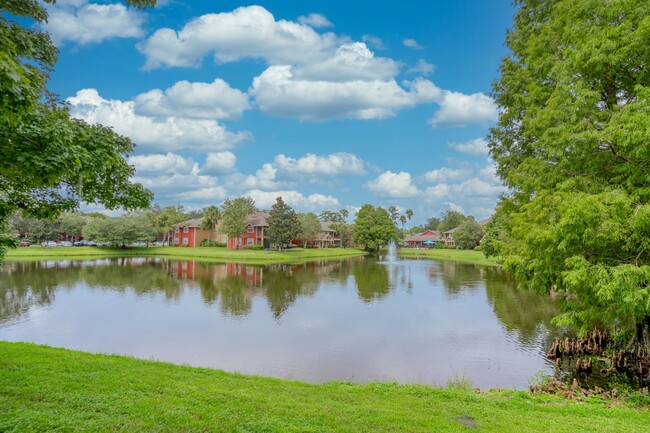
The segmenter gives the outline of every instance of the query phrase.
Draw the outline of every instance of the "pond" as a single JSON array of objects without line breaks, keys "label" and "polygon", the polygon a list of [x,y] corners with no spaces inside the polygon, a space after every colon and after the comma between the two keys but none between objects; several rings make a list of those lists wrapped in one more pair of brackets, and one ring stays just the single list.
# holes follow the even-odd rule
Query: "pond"
[{"label": "pond", "polygon": [[0,268],[0,340],[25,341],[98,353],[114,353],[244,373],[317,382],[342,379],[356,382],[381,381],[443,385],[450,380],[470,380],[475,387],[526,387],[531,377],[541,370],[553,374],[553,365],[544,354],[558,332],[548,323],[555,312],[551,302],[532,293],[518,291],[513,280],[498,268],[424,260],[401,260],[389,264],[373,258],[364,257],[344,260],[288,265],[251,266],[232,263],[219,264],[149,258],[116,258],[96,260],[8,263]]}]

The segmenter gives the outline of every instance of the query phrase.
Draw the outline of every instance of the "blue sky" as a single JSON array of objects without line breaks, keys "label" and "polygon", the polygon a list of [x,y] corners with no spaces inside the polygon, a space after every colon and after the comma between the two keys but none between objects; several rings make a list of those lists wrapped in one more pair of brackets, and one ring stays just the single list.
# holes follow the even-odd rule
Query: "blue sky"
[{"label": "blue sky", "polygon": [[165,205],[181,204],[190,209],[221,203],[225,197],[252,196],[260,208],[269,208],[279,194],[300,212],[348,208],[353,212],[364,203],[414,209],[414,224],[452,208],[483,218],[491,214],[499,194],[505,190],[497,178],[485,148],[485,136],[497,117],[497,108],[489,96],[492,81],[497,77],[500,58],[505,54],[504,39],[515,12],[510,0],[403,1],[399,2],[266,1],[258,2],[167,0],[154,9],[136,11],[116,1],[88,0],[60,0],[50,8],[49,31],[61,52],[49,87],[69,102],[73,116],[111,126],[139,145],[130,161],[136,168],[136,179],[155,192],[155,202]]}]

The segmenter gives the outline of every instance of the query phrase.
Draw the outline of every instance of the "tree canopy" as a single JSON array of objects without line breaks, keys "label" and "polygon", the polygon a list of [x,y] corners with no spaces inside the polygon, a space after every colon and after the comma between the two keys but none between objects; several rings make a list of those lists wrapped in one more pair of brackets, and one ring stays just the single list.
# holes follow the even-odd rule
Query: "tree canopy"
[{"label": "tree canopy", "polygon": [[[256,210],[255,204],[253,199],[249,197],[239,197],[234,199],[226,199],[222,205],[222,210],[221,214],[223,231],[227,234],[229,238],[240,238],[246,230],[245,221],[247,216],[253,214]],[[239,247],[239,243],[235,240],[237,250]]]},{"label": "tree canopy", "polygon": [[376,208],[369,204],[364,204],[357,213],[353,230],[355,243],[362,244],[367,251],[376,252],[383,245],[387,245],[389,241],[397,239],[397,228],[389,213],[386,209],[379,207]]},{"label": "tree canopy", "polygon": [[453,233],[453,238],[456,245],[462,249],[472,249],[477,246],[484,234],[483,227],[472,219],[468,219],[460,224]]},{"label": "tree canopy", "polygon": [[511,52],[501,62],[501,76],[494,86],[494,97],[501,108],[498,124],[490,132],[490,154],[497,163],[497,172],[513,193],[500,201],[494,220],[488,227],[488,243],[491,252],[501,254],[506,268],[512,271],[524,287],[547,293],[552,290],[560,295],[563,312],[559,322],[577,326],[584,330],[600,323],[623,332],[647,354],[650,350],[650,46],[650,9],[646,0],[603,1],[599,0],[519,0],[513,28],[505,40]]},{"label": "tree canopy", "polygon": [[[63,212],[76,210],[81,202],[98,203],[109,209],[119,208],[134,209],[148,206],[153,195],[141,185],[130,181],[134,171],[125,158],[134,149],[134,143],[101,125],[90,125],[80,120],[71,118],[66,108],[47,88],[47,82],[57,60],[58,51],[47,34],[31,24],[46,22],[48,17],[45,8],[36,0],[10,1],[0,2],[0,109],[0,234],[0,257],[4,251],[1,247],[14,245],[11,238],[6,235],[7,220],[17,209],[27,216],[39,218],[54,218]],[[154,0],[129,0],[129,4],[141,7],[154,5]],[[51,4],[55,0],[44,0]]]},{"label": "tree canopy", "polygon": [[301,227],[297,214],[292,208],[283,201],[282,197],[277,197],[276,202],[271,209],[268,221],[268,233],[269,241],[281,250],[284,244],[288,244],[297,237],[300,231]]},{"label": "tree canopy", "polygon": [[317,238],[321,231],[321,224],[316,214],[312,213],[303,213],[298,215],[298,219],[300,224],[300,231],[298,235],[299,239],[301,239],[306,246],[306,242],[313,242]]},{"label": "tree canopy", "polygon": [[443,233],[449,230],[456,228],[469,218],[474,218],[472,217],[468,217],[460,212],[453,210],[447,210],[441,214],[441,217],[437,226],[437,231]]}]

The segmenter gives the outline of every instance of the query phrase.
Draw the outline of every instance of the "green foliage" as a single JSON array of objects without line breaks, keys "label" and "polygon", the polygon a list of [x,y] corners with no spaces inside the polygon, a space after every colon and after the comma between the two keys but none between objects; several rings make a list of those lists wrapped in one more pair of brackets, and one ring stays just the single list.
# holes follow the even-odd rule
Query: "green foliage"
[{"label": "green foliage", "polygon": [[[222,225],[223,231],[227,234],[229,238],[238,238],[242,236],[246,229],[245,223],[246,217],[252,214],[256,211],[255,204],[252,198],[248,197],[240,197],[233,199],[226,199],[222,205],[222,211],[221,215],[222,219]],[[240,245],[236,244],[236,248],[238,249]]]},{"label": "green foliage", "polygon": [[484,234],[483,227],[477,223],[472,219],[468,219],[459,225],[453,233],[454,242],[462,249],[473,249],[477,246]]},{"label": "green foliage", "polygon": [[123,246],[138,242],[151,242],[156,236],[157,232],[147,215],[142,213],[136,214],[131,213],[117,218],[93,219],[88,222],[84,229],[84,236],[86,239],[115,246]]},{"label": "green foliage", "polygon": [[217,206],[212,205],[204,209],[203,214],[203,219],[200,228],[204,230],[213,230],[217,227],[218,223],[221,218],[221,212]]},{"label": "green foliage", "polygon": [[200,246],[203,247],[226,247],[227,245],[226,243],[222,243],[217,241],[207,240],[209,239],[205,239],[200,242]]},{"label": "green foliage", "polygon": [[320,221],[326,222],[345,223],[349,215],[348,209],[342,209],[338,211],[324,211],[319,214],[318,217]]},{"label": "green foliage", "polygon": [[339,237],[341,241],[341,246],[344,248],[348,248],[352,246],[353,236],[352,226],[349,225],[344,222],[335,223],[330,225],[330,226],[336,233]]},{"label": "green foliage", "polygon": [[315,213],[304,213],[298,215],[298,219],[300,224],[300,231],[298,235],[299,239],[303,241],[303,243],[312,242],[316,239],[321,232],[321,225],[319,220]]},{"label": "green foliage", "polygon": [[[130,182],[134,171],[125,159],[135,146],[129,139],[118,135],[109,128],[99,125],[90,125],[80,120],[71,118],[65,106],[57,102],[55,96],[47,91],[46,85],[57,58],[57,51],[48,34],[37,29],[47,18],[47,12],[39,2],[33,0],[19,1],[10,0],[0,3],[0,79],[0,197],[0,233],[5,232],[7,219],[19,209],[26,216],[38,218],[56,218],[60,213],[77,209],[81,202],[98,203],[109,209],[121,208],[134,209],[147,207],[153,195],[141,185]],[[152,4],[151,0],[133,0],[131,4],[146,5]],[[0,234],[0,245],[7,245],[4,236]],[[20,24],[13,21],[11,17],[21,17]]]},{"label": "green foliage", "polygon": [[441,221],[439,218],[435,217],[430,217],[426,222],[423,228],[424,229],[419,231],[432,230],[438,230],[438,227]]},{"label": "green foliage", "polygon": [[398,231],[388,211],[380,207],[376,208],[369,204],[364,204],[357,213],[353,230],[355,243],[363,245],[366,251],[375,252],[383,245],[387,245],[390,240],[397,240],[398,236]]},{"label": "green foliage", "polygon": [[452,229],[456,228],[469,219],[474,217],[468,217],[457,211],[451,210],[447,210],[441,214],[441,219],[437,226],[437,232],[443,233]]},{"label": "green foliage", "polygon": [[269,227],[267,231],[270,242],[276,246],[281,251],[284,244],[288,244],[297,237],[301,229],[301,226],[296,212],[288,205],[283,201],[282,197],[277,197],[276,202],[272,207],[268,221]]},{"label": "green foliage", "polygon": [[505,267],[513,272],[523,286],[543,293],[558,292],[564,313],[558,321],[587,329],[598,323],[635,336],[639,349],[650,354],[650,144],[650,10],[646,0],[560,0],[554,1],[522,0],[506,42],[512,53],[501,62],[501,76],[494,86],[494,96],[502,109],[497,126],[491,130],[489,148],[500,176],[514,193],[500,201],[493,223],[489,224],[485,247],[486,254],[502,254]]}]

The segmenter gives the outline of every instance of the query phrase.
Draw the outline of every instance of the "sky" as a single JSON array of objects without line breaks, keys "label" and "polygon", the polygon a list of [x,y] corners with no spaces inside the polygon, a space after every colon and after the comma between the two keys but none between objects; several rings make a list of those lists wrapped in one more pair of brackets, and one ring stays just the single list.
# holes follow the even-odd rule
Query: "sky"
[{"label": "sky", "polygon": [[138,145],[128,161],[136,168],[135,179],[155,193],[154,202],[163,206],[179,204],[194,210],[240,196],[251,196],[259,209],[269,209],[278,195],[300,213],[347,208],[353,215],[364,203],[414,210],[413,225],[451,208],[482,219],[492,214],[499,194],[506,192],[487,153],[486,136],[498,117],[498,108],[490,97],[491,83],[498,77],[499,59],[508,53],[503,41],[515,10],[510,0],[347,1],[281,0],[249,3],[221,0],[161,0],[156,8],[138,11],[115,0],[59,0],[49,9],[49,21],[44,26],[61,52],[49,87],[69,103],[72,116],[108,126],[131,139]]}]

